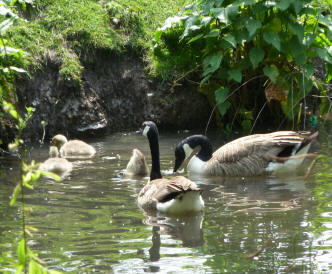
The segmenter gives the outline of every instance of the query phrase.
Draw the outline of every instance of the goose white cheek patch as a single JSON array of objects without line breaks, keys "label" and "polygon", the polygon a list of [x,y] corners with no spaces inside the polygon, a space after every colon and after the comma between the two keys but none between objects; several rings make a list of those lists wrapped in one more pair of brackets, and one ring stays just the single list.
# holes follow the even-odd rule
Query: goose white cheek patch
[{"label": "goose white cheek patch", "polygon": [[147,134],[150,128],[149,126],[145,126],[144,130],[143,131],[143,136],[147,136]]},{"label": "goose white cheek patch", "polygon": [[188,144],[184,144],[183,147],[185,154],[185,158],[187,158],[192,154],[193,150]]}]

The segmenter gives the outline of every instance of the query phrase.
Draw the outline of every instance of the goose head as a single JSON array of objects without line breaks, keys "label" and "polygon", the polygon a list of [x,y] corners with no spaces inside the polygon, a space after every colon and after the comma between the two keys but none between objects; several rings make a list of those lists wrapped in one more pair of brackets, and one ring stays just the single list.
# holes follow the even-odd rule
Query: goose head
[{"label": "goose head", "polygon": [[146,121],[142,123],[143,131],[143,135],[149,138],[149,139],[157,135],[157,136],[159,135],[157,127],[155,123],[151,121]]},{"label": "goose head", "polygon": [[193,135],[184,139],[176,146],[175,151],[175,159],[174,172],[175,172],[180,168],[184,161],[190,157],[197,148],[198,148],[198,153],[193,157],[197,157],[203,161],[207,161],[212,158],[213,149],[212,151],[212,146],[209,139],[206,136],[202,135]]},{"label": "goose head", "polygon": [[59,149],[66,143],[68,142],[67,138],[64,135],[58,134],[56,135],[52,138],[52,144],[58,148]]}]

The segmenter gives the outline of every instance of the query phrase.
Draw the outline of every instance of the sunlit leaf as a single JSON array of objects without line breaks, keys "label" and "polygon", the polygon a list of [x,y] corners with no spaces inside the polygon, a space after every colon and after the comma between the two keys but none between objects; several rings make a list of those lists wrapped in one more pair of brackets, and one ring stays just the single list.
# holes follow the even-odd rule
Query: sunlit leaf
[{"label": "sunlit leaf", "polygon": [[19,244],[17,249],[17,253],[19,262],[19,264],[24,265],[26,264],[26,260],[25,243],[25,239],[22,239]]},{"label": "sunlit leaf", "polygon": [[206,26],[211,22],[212,18],[213,17],[207,16],[205,17],[203,17],[201,21],[204,25],[205,26]]},{"label": "sunlit leaf", "polygon": [[11,18],[7,19],[0,23],[0,34],[2,34],[3,35],[7,30],[8,29],[12,26],[14,21],[12,20],[14,19]]},{"label": "sunlit leaf", "polygon": [[264,74],[269,77],[272,81],[272,82],[276,83],[277,78],[279,74],[278,68],[274,65],[270,65],[272,66],[265,66],[263,69]]},{"label": "sunlit leaf", "polygon": [[15,274],[19,274],[23,272],[24,266],[25,265],[19,264],[16,269],[16,270]]},{"label": "sunlit leaf", "polygon": [[261,48],[253,47],[249,52],[249,58],[253,66],[253,68],[256,68],[261,61],[263,60],[264,56],[264,52]]},{"label": "sunlit leaf", "polygon": [[40,175],[41,174],[46,177],[53,178],[54,180],[59,182],[60,180],[61,182],[61,177],[54,173],[45,171],[40,171]]},{"label": "sunlit leaf", "polygon": [[11,200],[10,201],[10,206],[13,206],[15,203],[17,199],[18,195],[20,192],[21,188],[19,184],[18,183],[14,189]]},{"label": "sunlit leaf", "polygon": [[27,73],[27,71],[21,68],[16,67],[14,66],[10,66],[9,68],[14,71],[20,73]]},{"label": "sunlit leaf", "polygon": [[29,274],[31,273],[32,274],[42,274],[43,272],[42,268],[36,261],[32,260],[30,260],[29,267]]}]

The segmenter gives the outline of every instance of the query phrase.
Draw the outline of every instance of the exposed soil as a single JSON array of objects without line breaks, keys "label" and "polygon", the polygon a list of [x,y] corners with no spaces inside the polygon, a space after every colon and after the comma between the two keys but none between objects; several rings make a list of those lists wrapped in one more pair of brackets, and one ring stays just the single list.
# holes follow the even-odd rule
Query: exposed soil
[{"label": "exposed soil", "polygon": [[[62,79],[59,75],[60,64],[50,55],[43,69],[34,73],[32,78],[25,77],[17,80],[17,91],[20,109],[23,114],[25,106],[31,106],[35,108],[35,112],[24,132],[25,141],[35,143],[42,139],[43,133],[42,121],[48,122],[44,132],[46,140],[59,132],[70,138],[78,137],[83,138],[98,135],[103,135],[117,131],[126,131],[138,129],[144,120],[154,120],[161,129],[191,129],[204,127],[209,117],[211,109],[206,97],[196,92],[196,87],[186,83],[171,89],[168,83],[161,85],[157,79],[149,79],[145,71],[143,62],[135,56],[122,57],[101,53],[95,56],[94,61],[84,63],[84,70],[82,74],[82,83],[81,87],[69,79]],[[15,129],[0,128],[1,139],[4,141],[3,148],[12,137]]]}]

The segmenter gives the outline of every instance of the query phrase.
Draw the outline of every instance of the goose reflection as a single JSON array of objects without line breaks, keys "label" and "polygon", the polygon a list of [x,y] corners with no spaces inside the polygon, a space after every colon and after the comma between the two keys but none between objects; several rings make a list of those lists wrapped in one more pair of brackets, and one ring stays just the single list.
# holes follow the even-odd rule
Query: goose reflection
[{"label": "goose reflection", "polygon": [[149,252],[150,261],[154,262],[160,260],[160,250],[162,242],[162,235],[169,236],[174,240],[178,240],[182,242],[183,247],[195,247],[202,246],[204,242],[202,225],[203,221],[203,214],[199,215],[184,217],[171,217],[149,216],[145,219],[144,223],[152,226],[152,245]]},{"label": "goose reflection", "polygon": [[306,185],[303,181],[303,177],[298,177],[286,178],[262,176],[252,177],[214,177],[206,178],[199,176],[190,176],[190,179],[198,184],[205,193],[209,192],[210,198],[214,201],[220,201],[220,205],[227,207],[238,208],[235,212],[245,211],[268,212],[279,212],[297,209],[302,206],[302,200],[310,193]]}]

